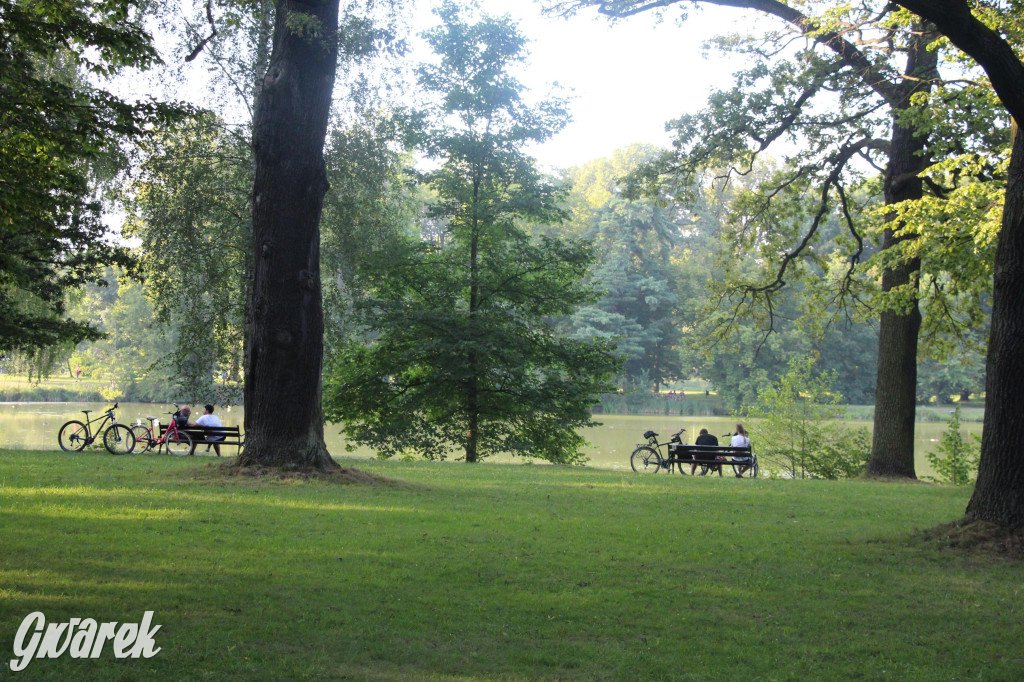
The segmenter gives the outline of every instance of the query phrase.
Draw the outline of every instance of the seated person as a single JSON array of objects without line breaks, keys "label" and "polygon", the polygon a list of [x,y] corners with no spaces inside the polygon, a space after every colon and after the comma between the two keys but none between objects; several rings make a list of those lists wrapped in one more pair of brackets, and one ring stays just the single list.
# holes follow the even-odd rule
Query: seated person
[{"label": "seated person", "polygon": [[[751,442],[742,424],[736,423],[736,433],[732,436],[730,445],[734,447],[751,447]],[[750,464],[736,466],[736,477],[742,477],[743,473],[749,469]],[[738,461],[751,462],[751,457],[733,456],[734,461]]]},{"label": "seated person", "polygon": [[[195,421],[195,426],[202,427],[221,427],[222,423],[217,416],[213,414],[214,410],[214,406],[210,404],[204,405],[204,413]],[[215,442],[211,444],[219,458],[221,456],[220,445]],[[210,436],[206,440],[215,441],[223,440],[223,436]],[[194,454],[196,443],[193,441],[192,449],[189,454]]]},{"label": "seated person", "polygon": [[173,416],[177,428],[184,429],[190,425],[189,420],[191,412],[190,407],[184,406],[177,412]]},{"label": "seated person", "polygon": [[[712,446],[718,446],[719,442],[716,436],[710,434],[706,428],[702,428],[700,431],[698,436],[695,441],[695,445]],[[711,469],[716,469],[721,477],[722,475],[721,465],[711,465]],[[695,463],[691,465],[691,475],[695,474],[697,464]]]}]

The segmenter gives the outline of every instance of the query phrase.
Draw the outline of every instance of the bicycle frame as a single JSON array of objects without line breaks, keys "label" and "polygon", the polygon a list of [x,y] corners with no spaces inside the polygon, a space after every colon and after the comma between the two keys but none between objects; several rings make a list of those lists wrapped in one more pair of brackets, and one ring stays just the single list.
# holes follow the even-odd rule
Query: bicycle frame
[{"label": "bicycle frame", "polygon": [[[671,436],[669,440],[663,443],[658,442],[658,434],[652,431],[647,431],[644,435],[647,439],[647,443],[639,443],[631,456],[631,461],[636,454],[643,449],[648,449],[656,454],[659,462],[658,468],[663,469],[671,473],[674,465],[678,466],[680,473],[686,474],[683,468],[684,464],[690,464],[690,462],[672,457],[670,450],[665,454],[661,448],[674,444],[683,442],[681,436],[686,430],[685,428],[679,430]],[[648,458],[643,457],[645,469],[650,462]],[[635,464],[633,469],[636,470]]]},{"label": "bicycle frame", "polygon": [[150,423],[147,429],[147,449],[155,447],[159,449],[163,447],[170,438],[177,442],[180,438],[180,432],[177,425],[176,415],[179,413],[179,406],[175,404],[176,411],[164,413],[170,416],[166,430],[161,436],[154,426],[159,423],[157,417],[146,417]]},{"label": "bicycle frame", "polygon": [[128,426],[118,423],[115,413],[119,406],[116,402],[114,405],[103,410],[100,416],[90,419],[91,410],[81,410],[85,420],[71,420],[63,424],[58,431],[58,443],[63,451],[80,451],[98,440],[102,440],[107,450],[112,454],[126,454],[134,448],[135,438]]},{"label": "bicycle frame", "polygon": [[682,443],[682,434],[687,430],[684,428],[673,434],[667,442],[663,443],[657,443],[657,436],[650,437],[648,442],[653,441],[653,445],[657,450],[660,456],[662,446],[667,448],[668,456],[663,458],[663,464],[667,469],[671,474],[673,465],[677,466],[680,473],[685,474],[683,467],[685,462],[688,465],[692,464],[689,461],[678,459],[672,455],[672,450],[670,446],[677,443]]},{"label": "bicycle frame", "polygon": [[[108,422],[112,425],[117,423],[114,411],[117,407],[116,403],[114,407],[109,408],[100,416],[94,419],[90,420],[88,415],[93,411],[85,410],[81,411],[86,415],[85,425],[86,429],[85,447],[91,444],[100,436]],[[101,422],[99,426],[94,431],[91,427],[92,423]]]}]

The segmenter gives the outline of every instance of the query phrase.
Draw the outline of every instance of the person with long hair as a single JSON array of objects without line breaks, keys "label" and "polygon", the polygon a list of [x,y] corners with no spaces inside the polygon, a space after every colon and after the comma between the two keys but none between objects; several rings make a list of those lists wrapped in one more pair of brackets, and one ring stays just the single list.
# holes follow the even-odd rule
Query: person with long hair
[{"label": "person with long hair", "polygon": [[[735,433],[731,438],[730,446],[734,447],[750,447],[751,443],[750,439],[742,424],[738,423],[735,426]],[[736,476],[741,477],[750,468],[750,464],[740,464],[736,470]],[[732,460],[750,462],[752,457],[738,457],[734,456]]]}]

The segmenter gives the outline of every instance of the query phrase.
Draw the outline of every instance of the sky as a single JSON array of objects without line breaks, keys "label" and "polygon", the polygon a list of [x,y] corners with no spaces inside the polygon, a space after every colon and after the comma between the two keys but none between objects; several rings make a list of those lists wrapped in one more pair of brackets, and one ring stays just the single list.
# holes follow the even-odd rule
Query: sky
[{"label": "sky", "polygon": [[[695,13],[683,25],[670,18],[659,24],[652,15],[638,16],[612,24],[593,9],[568,19],[542,15],[540,4],[526,0],[481,0],[482,11],[496,16],[507,14],[518,22],[522,33],[530,40],[530,56],[522,81],[536,94],[545,94],[553,81],[572,91],[570,111],[574,119],[564,131],[542,145],[530,150],[542,167],[564,168],[611,155],[614,150],[636,142],[664,146],[670,142],[664,123],[686,113],[699,111],[712,87],[728,87],[738,62],[726,63],[718,53],[703,54],[702,43],[712,36],[740,30],[741,11],[717,8]],[[422,29],[438,21],[429,10],[435,3],[418,3],[413,25]]]},{"label": "sky", "polygon": [[[690,18],[682,25],[671,16],[660,23],[649,13],[613,23],[593,10],[584,11],[569,19],[544,15],[536,0],[479,0],[482,12],[497,16],[508,15],[519,24],[521,33],[529,39],[529,56],[521,81],[540,99],[555,81],[572,96],[569,107],[573,120],[563,131],[543,144],[528,149],[543,169],[552,170],[584,164],[635,142],[664,146],[671,141],[664,124],[682,114],[699,111],[712,88],[731,86],[731,73],[742,66],[713,51],[704,55],[703,42],[714,36],[744,30],[742,11],[729,8],[690,9]],[[211,66],[202,52],[197,60],[184,69],[186,84],[175,86],[171,80],[160,81],[163,88],[175,91],[170,95],[209,106],[209,93],[202,85]],[[417,35],[440,21],[431,11],[441,0],[409,0],[415,60]],[[154,86],[146,77],[125,79],[120,88],[143,94]],[[161,47],[168,61],[180,64],[180,48],[169,44]],[[418,49],[425,60],[429,50],[420,39]]]}]

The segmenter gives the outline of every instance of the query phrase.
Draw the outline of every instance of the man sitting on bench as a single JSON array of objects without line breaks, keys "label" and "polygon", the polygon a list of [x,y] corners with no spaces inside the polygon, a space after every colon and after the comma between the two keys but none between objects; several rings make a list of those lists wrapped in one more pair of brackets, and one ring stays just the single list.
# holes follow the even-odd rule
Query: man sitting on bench
[{"label": "man sitting on bench", "polygon": [[[214,410],[214,406],[210,404],[204,405],[204,413],[195,421],[195,426],[200,427],[221,427],[222,424],[218,417],[213,414]],[[221,457],[220,444],[212,441],[212,445],[218,457]],[[223,436],[210,436],[205,440],[214,441],[218,441],[223,440]],[[193,442],[192,449],[188,455],[193,455],[196,447],[195,439]]]},{"label": "man sitting on bench", "polygon": [[[694,445],[711,446],[719,446],[719,442],[716,436],[709,434],[708,430],[703,427],[700,431],[698,436],[695,441]],[[721,465],[711,465],[715,470],[716,468],[721,478],[722,474],[722,469]],[[696,463],[691,465],[691,475],[694,475],[697,465]]]}]

